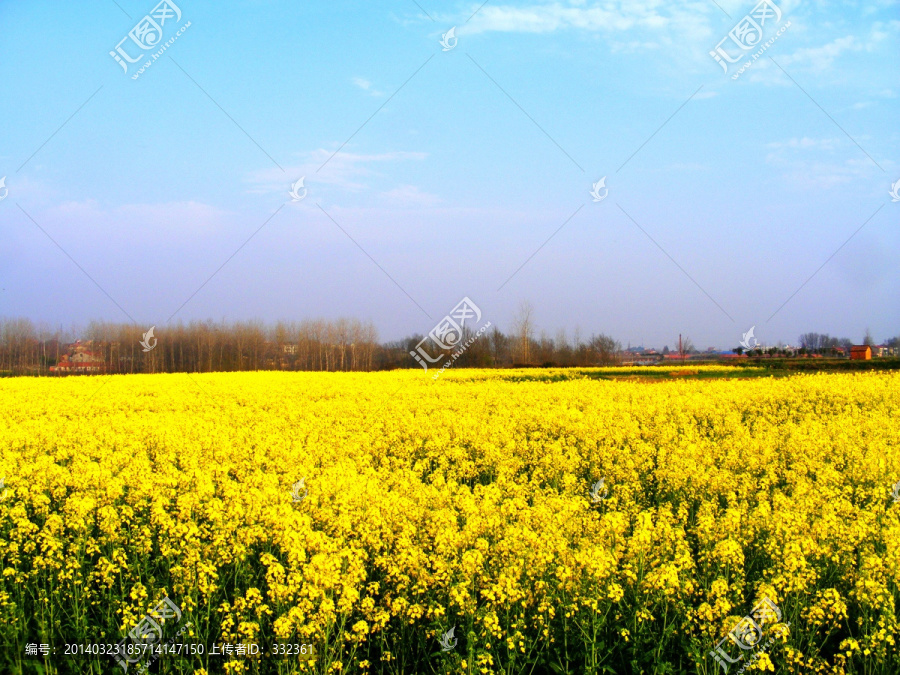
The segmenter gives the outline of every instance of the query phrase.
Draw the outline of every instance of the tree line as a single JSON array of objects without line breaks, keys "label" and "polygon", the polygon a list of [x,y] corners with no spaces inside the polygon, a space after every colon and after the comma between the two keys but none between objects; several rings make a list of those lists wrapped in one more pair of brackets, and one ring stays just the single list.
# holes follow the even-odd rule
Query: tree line
[{"label": "tree line", "polygon": [[51,330],[44,326],[37,327],[28,319],[0,319],[0,372],[15,374],[49,374],[52,368],[79,354],[83,362],[99,364],[104,373],[208,372],[283,369],[308,370],[374,370],[379,347],[377,332],[373,324],[350,319],[280,322],[270,327],[260,321],[217,322],[199,321],[158,329],[143,343],[150,327],[92,321],[85,330]]},{"label": "tree line", "polygon": [[[739,347],[733,351],[738,354],[745,352],[750,355],[759,354],[768,354],[774,356],[783,356],[795,353],[801,356],[808,354],[819,354],[823,356],[836,356],[840,354],[846,354],[855,343],[849,338],[841,338],[832,336],[827,333],[803,333],[798,339],[800,343],[799,348],[772,347],[744,350]],[[875,341],[870,331],[866,328],[866,334],[861,344],[871,347],[875,347]],[[900,335],[885,341],[884,346],[896,349],[900,346]]]},{"label": "tree line", "polygon": [[[223,372],[265,370],[332,371],[368,371],[421,367],[412,355],[426,336],[419,333],[396,341],[380,343],[374,324],[353,319],[281,321],[269,326],[261,321],[198,321],[159,328],[143,345],[148,328],[127,324],[94,321],[82,330],[50,329],[23,318],[0,319],[0,375],[48,375],[52,372],[84,372],[74,368],[60,368],[60,364],[71,363],[79,353],[81,360],[97,366],[92,372],[119,373]],[[588,367],[620,364],[625,356],[621,343],[605,333],[583,336],[577,329],[572,336],[561,330],[552,337],[535,327],[531,305],[524,303],[506,333],[495,326],[473,341],[454,362],[454,367],[518,367],[531,366]],[[827,334],[805,333],[799,337],[799,354],[816,353],[827,355],[852,343],[848,338],[833,338]],[[688,355],[698,353],[689,337],[682,340],[682,353]],[[464,344],[475,334],[466,327],[457,344]],[[778,352],[779,348],[760,348],[748,354]],[[900,347],[900,336],[885,343],[894,348]],[[868,332],[864,344],[875,344]],[[72,346],[78,340],[82,341],[77,349]],[[670,354],[667,346],[660,355]],[[442,350],[446,356],[455,350]]]},{"label": "tree line", "polygon": [[[269,326],[261,321],[198,321],[155,329],[152,336],[147,336],[149,328],[130,324],[93,321],[83,330],[52,329],[23,318],[0,318],[0,375],[48,375],[54,372],[84,372],[67,366],[96,367],[95,372],[124,373],[223,372],[263,370],[335,371],[365,371],[420,367],[411,354],[426,336],[418,334],[392,342],[380,343],[375,325],[354,319],[281,321]],[[505,333],[494,327],[474,341],[454,363],[455,367],[507,367],[525,365],[589,366],[617,364],[621,359],[621,344],[603,333],[583,339],[578,331],[570,340],[563,331],[554,338],[536,334],[529,313],[518,318],[511,333]],[[465,327],[459,345],[474,335]]]}]

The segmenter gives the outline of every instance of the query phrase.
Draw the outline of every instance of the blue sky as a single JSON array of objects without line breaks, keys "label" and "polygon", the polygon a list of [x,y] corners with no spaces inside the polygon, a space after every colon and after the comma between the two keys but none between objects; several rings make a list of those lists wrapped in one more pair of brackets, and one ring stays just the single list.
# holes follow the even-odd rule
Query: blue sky
[{"label": "blue sky", "polygon": [[[65,325],[97,318],[163,327],[170,320],[357,316],[374,321],[383,340],[427,331],[464,296],[471,297],[492,323],[506,329],[523,299],[532,302],[540,329],[610,333],[624,343],[672,346],[683,332],[699,347],[734,347],[751,324],[762,343],[793,342],[802,331],[828,332],[861,340],[867,326],[878,341],[900,333],[900,206],[888,193],[900,177],[900,2],[779,2],[780,22],[770,14],[761,43],[778,38],[735,80],[709,54],[754,7],[754,2],[565,1],[471,2],[179,2],[162,28],[164,42],[188,25],[161,57],[135,79],[138,63],[125,72],[108,53],[119,45],[130,55],[154,53],[124,39],[156,3],[103,0],[91,3],[0,2],[0,61],[2,65],[0,171],[10,192],[0,203],[0,314]],[[287,192],[302,175],[308,194],[294,203]],[[608,195],[594,203],[589,190],[605,175]],[[440,39],[454,25],[457,42],[445,52]],[[731,41],[722,44],[729,55],[754,54]]]}]

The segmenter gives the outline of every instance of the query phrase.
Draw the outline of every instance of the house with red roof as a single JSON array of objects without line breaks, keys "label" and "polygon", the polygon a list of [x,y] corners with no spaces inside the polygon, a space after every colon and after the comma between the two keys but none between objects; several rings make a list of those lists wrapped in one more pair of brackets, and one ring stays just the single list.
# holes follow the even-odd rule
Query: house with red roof
[{"label": "house with red roof", "polygon": [[76,373],[98,373],[105,372],[106,365],[100,352],[94,350],[93,341],[83,342],[79,340],[68,346],[67,353],[63,354],[56,365],[49,368],[50,372],[55,374]]}]

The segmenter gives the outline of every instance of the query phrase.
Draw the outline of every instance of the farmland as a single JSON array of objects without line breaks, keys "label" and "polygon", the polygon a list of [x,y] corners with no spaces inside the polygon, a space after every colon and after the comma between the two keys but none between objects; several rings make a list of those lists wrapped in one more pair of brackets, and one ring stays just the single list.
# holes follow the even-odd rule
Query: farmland
[{"label": "farmland", "polygon": [[[611,369],[448,370],[437,382],[418,370],[371,373],[256,373],[125,375],[103,378],[13,378],[0,381],[0,585],[1,672],[17,673],[121,673],[109,656],[61,657],[65,644],[119,643],[166,597],[181,615],[161,624],[167,639],[186,626],[178,641],[203,645],[203,653],[162,655],[153,667],[162,673],[719,673],[714,649],[735,674],[742,666],[782,673],[900,673],[898,609],[900,598],[900,501],[891,494],[900,477],[900,374],[893,372],[818,373],[772,378],[753,368],[677,365],[663,376]],[[751,649],[725,637],[764,600],[778,609]],[[211,644],[258,644],[261,653],[210,656]],[[288,657],[272,653],[275,644],[313,645],[314,656]],[[50,644],[58,654],[25,656],[28,643]]]}]

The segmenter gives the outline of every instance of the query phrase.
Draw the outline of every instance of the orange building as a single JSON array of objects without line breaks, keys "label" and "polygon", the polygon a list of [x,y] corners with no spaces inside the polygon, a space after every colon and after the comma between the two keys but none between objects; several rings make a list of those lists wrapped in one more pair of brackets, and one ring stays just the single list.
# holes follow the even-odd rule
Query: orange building
[{"label": "orange building", "polygon": [[872,356],[872,352],[871,347],[864,345],[853,345],[850,350],[850,356],[851,360],[871,360]]}]

